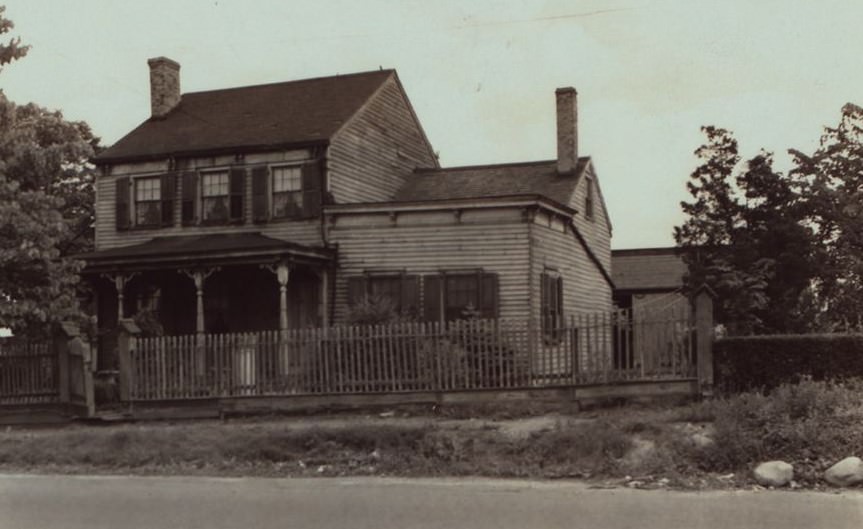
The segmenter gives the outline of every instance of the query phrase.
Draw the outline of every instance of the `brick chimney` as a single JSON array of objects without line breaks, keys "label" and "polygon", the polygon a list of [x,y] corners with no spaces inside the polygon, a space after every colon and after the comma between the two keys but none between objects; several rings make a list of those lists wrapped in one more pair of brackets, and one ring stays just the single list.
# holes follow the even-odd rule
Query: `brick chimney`
[{"label": "brick chimney", "polygon": [[151,116],[157,118],[163,117],[179,103],[181,95],[180,88],[179,63],[165,57],[158,57],[147,60],[150,70]]},{"label": "brick chimney", "polygon": [[557,139],[557,172],[562,175],[570,175],[574,173],[578,163],[578,131],[577,108],[577,93],[574,87],[565,87],[556,89]]}]

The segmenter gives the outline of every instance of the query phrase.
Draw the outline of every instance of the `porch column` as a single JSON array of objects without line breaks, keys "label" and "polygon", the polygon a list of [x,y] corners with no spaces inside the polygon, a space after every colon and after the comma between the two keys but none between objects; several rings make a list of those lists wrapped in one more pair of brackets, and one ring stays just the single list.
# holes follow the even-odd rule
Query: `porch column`
[{"label": "porch column", "polygon": [[329,291],[330,273],[329,269],[323,269],[320,274],[320,298],[321,320],[321,326],[325,328],[329,327],[330,301]]},{"label": "porch column", "polygon": [[279,331],[283,338],[288,329],[287,291],[287,286],[290,275],[290,270],[287,264],[283,262],[278,264],[275,270],[279,286],[279,300],[280,304],[279,325]]},{"label": "porch column", "polygon": [[196,357],[196,370],[198,374],[202,374],[206,372],[205,351],[205,325],[203,295],[203,289],[205,280],[213,273],[219,270],[219,266],[207,269],[198,268],[190,270],[181,268],[180,272],[193,280],[196,291],[196,337],[195,341]]}]

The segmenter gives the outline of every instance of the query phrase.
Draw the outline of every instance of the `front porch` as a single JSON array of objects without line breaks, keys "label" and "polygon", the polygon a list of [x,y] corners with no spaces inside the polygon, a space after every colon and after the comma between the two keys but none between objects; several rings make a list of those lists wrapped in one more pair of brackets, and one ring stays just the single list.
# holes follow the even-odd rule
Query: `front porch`
[{"label": "front porch", "polygon": [[326,248],[310,248],[255,234],[236,234],[187,237],[157,238],[140,245],[97,252],[83,257],[88,261],[84,274],[93,289],[98,332],[98,370],[118,369],[117,346],[117,329],[120,320],[133,319],[147,336],[204,335],[272,331],[328,326],[330,318],[330,290],[334,251]]}]

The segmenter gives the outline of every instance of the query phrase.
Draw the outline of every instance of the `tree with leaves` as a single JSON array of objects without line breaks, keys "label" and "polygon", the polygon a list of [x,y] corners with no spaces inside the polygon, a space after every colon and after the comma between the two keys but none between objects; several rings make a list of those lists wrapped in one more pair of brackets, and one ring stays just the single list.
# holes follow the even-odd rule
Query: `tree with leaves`
[{"label": "tree with leaves", "polygon": [[[83,264],[70,256],[92,249],[93,199],[94,168],[88,163],[99,143],[85,123],[66,121],[60,112],[48,110],[34,104],[18,105],[9,101],[0,90],[0,327],[11,327],[16,334],[38,335],[46,333],[51,323],[80,315],[77,300],[78,272]],[[26,55],[28,47],[20,45],[20,39],[13,38],[7,41],[0,40],[0,68]],[[3,17],[4,9],[0,5],[0,38],[13,28],[12,22]]]},{"label": "tree with leaves", "polygon": [[801,184],[774,170],[771,153],[762,152],[742,164],[736,140],[730,132],[722,128],[703,127],[708,141],[694,152],[701,161],[686,184],[693,201],[680,203],[687,220],[674,229],[674,236],[688,269],[684,284],[689,291],[706,284],[717,293],[716,319],[734,333],[765,332],[797,332],[807,330],[812,317],[807,296],[815,270],[815,248],[812,233],[802,220],[805,216],[805,203],[801,199]]},{"label": "tree with leaves", "polygon": [[811,156],[798,151],[791,151],[796,163],[795,174],[808,183],[810,190],[807,197],[808,223],[813,226],[818,243],[823,250],[823,258],[817,279],[816,299],[819,309],[819,320],[823,330],[840,331],[863,331],[863,109],[853,104],[843,106],[841,120],[837,126],[826,128],[818,148]]}]

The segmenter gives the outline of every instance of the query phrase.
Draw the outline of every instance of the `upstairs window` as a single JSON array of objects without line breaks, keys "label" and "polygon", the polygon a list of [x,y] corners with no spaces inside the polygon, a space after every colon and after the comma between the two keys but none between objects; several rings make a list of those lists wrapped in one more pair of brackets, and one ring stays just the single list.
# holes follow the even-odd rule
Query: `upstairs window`
[{"label": "upstairs window", "polygon": [[272,167],[272,208],[274,218],[287,218],[301,216],[303,209],[302,171],[300,167],[283,167]]},{"label": "upstairs window", "polygon": [[584,210],[585,217],[592,220],[594,217],[594,188],[592,179],[588,178],[585,183],[586,187],[585,203]]},{"label": "upstairs window", "polygon": [[161,179],[157,177],[155,178],[139,178],[135,180],[134,193],[135,191],[135,224],[138,226],[159,226],[162,221],[161,196]]},{"label": "upstairs window", "polygon": [[202,199],[202,213],[204,222],[222,222],[227,221],[230,215],[230,210],[229,175],[228,171],[220,171],[216,172],[202,173],[201,195]]}]

